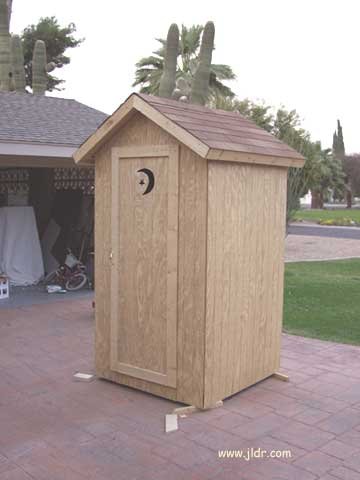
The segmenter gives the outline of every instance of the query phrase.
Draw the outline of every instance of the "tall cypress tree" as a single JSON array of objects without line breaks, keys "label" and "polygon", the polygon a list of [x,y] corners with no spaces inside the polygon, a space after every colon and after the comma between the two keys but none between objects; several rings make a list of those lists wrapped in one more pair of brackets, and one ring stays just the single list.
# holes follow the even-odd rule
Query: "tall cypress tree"
[{"label": "tall cypress tree", "polygon": [[343,130],[341,125],[340,120],[337,120],[337,129],[333,136],[333,151],[334,157],[342,162],[343,167],[345,175],[345,190],[344,195],[348,209],[352,207],[352,192],[351,179],[346,167],[345,148],[343,136]]},{"label": "tall cypress tree", "polygon": [[337,128],[334,133],[333,136],[333,143],[332,147],[333,153],[338,159],[343,160],[345,156],[345,147],[344,143],[342,126],[341,125],[340,120],[337,120]]},{"label": "tall cypress tree", "polygon": [[336,154],[338,157],[339,158],[343,160],[345,156],[345,147],[344,143],[342,126],[341,125],[340,120],[337,120],[337,137]]},{"label": "tall cypress tree", "polygon": [[333,153],[334,155],[337,150],[338,146],[338,139],[337,132],[336,129],[333,135],[333,140],[332,147]]}]

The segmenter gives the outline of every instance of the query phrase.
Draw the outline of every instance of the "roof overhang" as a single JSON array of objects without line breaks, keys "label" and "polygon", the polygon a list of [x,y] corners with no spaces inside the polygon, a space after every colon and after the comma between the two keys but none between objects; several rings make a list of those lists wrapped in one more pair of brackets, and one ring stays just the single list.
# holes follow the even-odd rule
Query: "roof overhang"
[{"label": "roof overhang", "polygon": [[224,161],[253,164],[260,164],[281,167],[292,167],[299,168],[303,167],[304,163],[304,159],[283,157],[267,155],[263,155],[251,153],[239,152],[215,149],[211,148],[207,153],[206,158],[210,160]]},{"label": "roof overhang", "polygon": [[36,167],[50,167],[54,168],[59,167],[72,167],[76,166],[74,162],[73,155],[77,148],[76,146],[40,144],[28,143],[0,142],[0,167],[21,167],[25,168]]},{"label": "roof overhang", "polygon": [[222,161],[263,164],[284,167],[303,167],[305,160],[304,158],[292,158],[276,156],[255,154],[226,150],[220,150],[211,148],[182,127],[169,119],[137,94],[133,93],[76,151],[73,156],[76,164],[92,165],[95,159],[95,154],[109,138],[137,112],[141,113],[179,141],[191,149],[201,157],[211,160]]},{"label": "roof overhang", "polygon": [[136,94],[132,94],[86,141],[81,145],[74,155],[75,163],[90,164],[94,163],[94,154],[114,133],[117,129],[123,125],[137,112],[141,113],[151,120],[165,131],[174,136],[181,142],[201,156],[205,158],[210,148],[184,129],[168,119]]}]

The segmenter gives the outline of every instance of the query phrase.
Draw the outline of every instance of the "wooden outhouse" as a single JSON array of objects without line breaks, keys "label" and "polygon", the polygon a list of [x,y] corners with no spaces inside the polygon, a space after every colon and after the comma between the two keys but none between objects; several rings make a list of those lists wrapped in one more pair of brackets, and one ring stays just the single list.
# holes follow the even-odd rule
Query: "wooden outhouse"
[{"label": "wooden outhouse", "polygon": [[177,401],[205,408],[273,374],[279,368],[283,299],[283,270],[287,177],[287,167],[301,167],[305,161],[299,154],[241,115],[146,95],[132,94],[75,153],[76,162],[95,165],[96,188],[95,192],[96,324],[96,370],[98,376]]}]

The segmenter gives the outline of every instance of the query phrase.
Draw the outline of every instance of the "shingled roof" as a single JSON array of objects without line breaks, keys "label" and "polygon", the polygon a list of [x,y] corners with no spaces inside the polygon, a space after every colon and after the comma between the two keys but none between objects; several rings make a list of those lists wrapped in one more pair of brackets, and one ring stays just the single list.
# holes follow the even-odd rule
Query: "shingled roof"
[{"label": "shingled roof", "polygon": [[254,123],[244,117],[239,113],[213,109],[168,99],[142,94],[138,95],[170,120],[185,129],[195,137],[200,140],[210,148],[225,150],[260,154],[294,158],[303,158],[300,154]]},{"label": "shingled roof", "polygon": [[119,108],[80,148],[74,156],[76,162],[88,162],[96,150],[116,129],[130,118],[135,111],[142,113],[180,141],[204,158],[217,160],[262,163],[272,164],[282,166],[303,166],[304,158],[296,151],[269,133],[238,113],[221,110],[212,109],[205,107],[148,95],[133,93]]},{"label": "shingled roof", "polygon": [[74,100],[14,92],[0,92],[0,142],[58,145],[77,147],[85,141],[107,117],[107,115]]}]

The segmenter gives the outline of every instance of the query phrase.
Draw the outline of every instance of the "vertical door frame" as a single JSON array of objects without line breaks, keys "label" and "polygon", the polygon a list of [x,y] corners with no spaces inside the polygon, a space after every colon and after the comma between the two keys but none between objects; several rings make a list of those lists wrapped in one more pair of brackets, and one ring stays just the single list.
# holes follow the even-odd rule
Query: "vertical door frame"
[{"label": "vertical door frame", "polygon": [[[111,369],[120,373],[144,380],[175,388],[177,379],[177,302],[178,280],[178,239],[179,165],[179,145],[151,145],[139,147],[113,147],[111,156],[112,166],[111,242],[111,304],[110,309],[111,313],[110,324],[110,365]],[[116,208],[119,204],[119,163],[122,158],[156,158],[159,157],[168,157],[169,161],[168,170],[168,220],[167,243],[167,328],[166,351],[166,374],[149,370],[120,362],[117,357],[118,331],[119,314],[117,298],[118,294],[119,264],[118,254],[119,250],[119,216]]]}]

